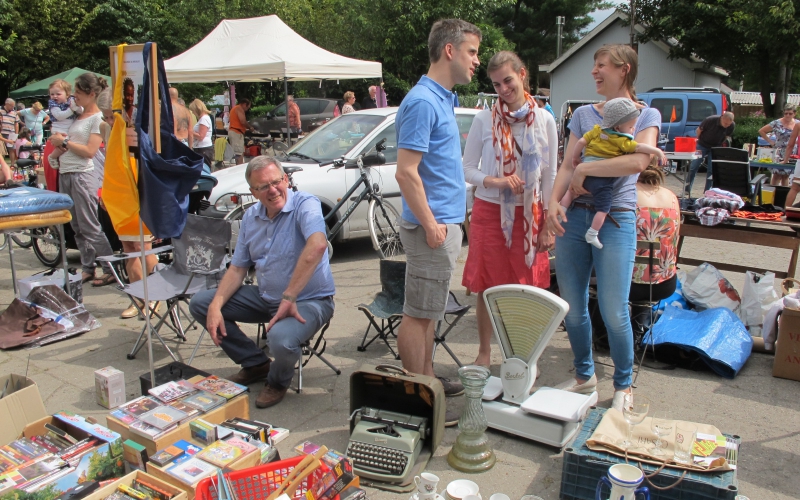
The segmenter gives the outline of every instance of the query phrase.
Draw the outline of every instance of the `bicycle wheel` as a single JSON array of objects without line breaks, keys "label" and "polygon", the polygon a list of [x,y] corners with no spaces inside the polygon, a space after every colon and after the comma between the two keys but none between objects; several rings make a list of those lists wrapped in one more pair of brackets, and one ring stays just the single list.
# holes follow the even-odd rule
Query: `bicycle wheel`
[{"label": "bicycle wheel", "polygon": [[60,235],[57,226],[49,226],[51,227],[40,228],[32,230],[33,241],[32,242],[34,253],[43,265],[50,267],[56,267],[61,261]]},{"label": "bicycle wheel", "polygon": [[30,248],[33,244],[33,239],[29,231],[24,231],[16,233],[11,233],[11,237],[15,243],[19,246],[23,248]]},{"label": "bicycle wheel", "polygon": [[404,254],[403,246],[400,240],[398,223],[400,216],[396,209],[389,202],[385,202],[380,198],[373,198],[370,202],[369,206],[368,217],[369,230],[374,249],[379,253],[382,259],[388,259],[397,257]]}]

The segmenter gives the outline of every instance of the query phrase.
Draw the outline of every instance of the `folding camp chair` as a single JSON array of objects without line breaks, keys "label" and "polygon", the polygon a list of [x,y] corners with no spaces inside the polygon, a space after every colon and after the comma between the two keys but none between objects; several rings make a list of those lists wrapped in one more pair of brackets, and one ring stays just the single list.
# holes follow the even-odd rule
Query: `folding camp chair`
[{"label": "folding camp chair", "polygon": [[[169,249],[173,249],[173,261],[171,265],[150,275],[146,279],[149,301],[164,301],[167,305],[167,311],[162,315],[153,312],[153,318],[157,318],[155,325],[151,325],[151,334],[160,341],[174,360],[178,360],[161,335],[160,330],[165,325],[173,331],[181,341],[186,341],[185,331],[194,326],[195,320],[180,304],[190,302],[193,295],[201,291],[216,288],[225,271],[228,258],[231,229],[230,224],[227,220],[197,216],[189,213],[183,233],[180,238],[173,239],[173,247],[161,247],[145,252],[149,254],[159,253]],[[122,281],[118,272],[112,267],[112,271],[122,291],[127,294],[140,313],[144,314],[143,307],[138,304],[144,302],[144,280],[125,285]],[[132,360],[144,344],[143,340],[147,330],[147,324],[142,329],[131,352],[126,356]],[[97,259],[112,262],[141,257],[138,252],[122,254]],[[190,358],[190,364],[205,331],[204,329]],[[189,321],[188,326],[184,328],[181,320],[181,314]]]},{"label": "folding camp chair", "polygon": [[[313,357],[317,357],[333,370],[337,375],[341,375],[341,370],[334,365],[323,355],[327,346],[327,342],[324,338],[325,333],[330,326],[330,320],[324,324],[320,330],[315,336],[301,344],[301,358],[297,364],[296,369],[298,373],[298,384],[296,389],[296,393],[300,394],[302,390],[303,380],[303,369]],[[263,348],[267,348],[266,341],[268,333],[266,331],[266,323],[258,323],[256,343],[257,347],[261,348],[261,341],[264,340],[265,344]],[[305,356],[305,361],[302,357]]]},{"label": "folding camp chair", "polygon": [[[447,351],[460,368],[464,366],[456,355],[447,344],[446,339],[447,335],[451,332],[458,322],[469,310],[471,306],[460,304],[453,292],[449,292],[448,300],[445,313],[445,319],[442,321],[438,321],[434,333],[434,343],[432,357],[432,362],[435,357],[437,347],[440,345]],[[442,334],[441,331],[444,323],[448,324],[446,329]]]},{"label": "folding camp chair", "polygon": [[[376,340],[381,339],[386,345],[396,360],[400,358],[389,342],[390,337],[396,338],[396,329],[402,319],[405,291],[405,272],[406,262],[380,259],[380,279],[382,287],[370,304],[360,304],[356,307],[365,314],[369,322],[361,344],[357,347],[358,351],[363,352]],[[368,335],[373,327],[376,333],[367,343]]]}]

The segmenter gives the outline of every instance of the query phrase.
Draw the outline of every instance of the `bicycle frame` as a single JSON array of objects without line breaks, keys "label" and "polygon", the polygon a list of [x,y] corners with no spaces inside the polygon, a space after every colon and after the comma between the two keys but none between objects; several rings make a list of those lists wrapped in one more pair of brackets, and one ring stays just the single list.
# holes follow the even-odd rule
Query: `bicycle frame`
[{"label": "bicycle frame", "polygon": [[347,209],[337,223],[327,231],[327,236],[328,240],[332,240],[336,236],[355,209],[367,198],[371,199],[376,195],[370,184],[365,167],[359,165],[360,177],[350,188],[347,192],[341,199],[324,218],[326,224],[339,211],[361,185],[363,184],[364,188],[359,195]]}]

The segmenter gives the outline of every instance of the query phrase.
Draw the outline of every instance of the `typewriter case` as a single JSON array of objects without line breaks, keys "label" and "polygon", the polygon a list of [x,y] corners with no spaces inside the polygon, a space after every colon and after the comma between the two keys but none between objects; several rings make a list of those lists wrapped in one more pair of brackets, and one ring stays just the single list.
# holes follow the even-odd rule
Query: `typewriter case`
[{"label": "typewriter case", "polygon": [[[408,483],[383,483],[372,480],[362,480],[362,484],[366,484],[381,489],[398,492],[407,492],[416,488],[413,482],[413,476],[423,472],[428,462],[444,436],[445,408],[445,396],[443,387],[440,381],[434,377],[411,373],[399,366],[388,364],[365,364],[350,376],[350,414],[363,407],[368,407],[427,418],[431,429],[430,434],[424,439],[422,451],[417,460],[414,473]],[[352,433],[355,424],[351,419],[350,432]]]}]

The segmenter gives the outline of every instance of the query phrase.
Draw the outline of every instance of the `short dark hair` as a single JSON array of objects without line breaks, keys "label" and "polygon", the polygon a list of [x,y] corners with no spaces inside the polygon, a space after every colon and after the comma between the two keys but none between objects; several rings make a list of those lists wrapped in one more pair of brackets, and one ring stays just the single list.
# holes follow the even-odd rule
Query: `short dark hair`
[{"label": "short dark hair", "polygon": [[251,101],[247,98],[240,98],[242,99],[238,99],[238,103],[241,104],[250,105],[251,103]]},{"label": "short dark hair", "polygon": [[458,47],[465,39],[467,34],[475,35],[480,41],[482,37],[482,33],[478,27],[468,22],[458,19],[443,19],[435,22],[431,29],[428,40],[429,53],[430,63],[436,63],[441,57],[442,52],[448,43]]}]

